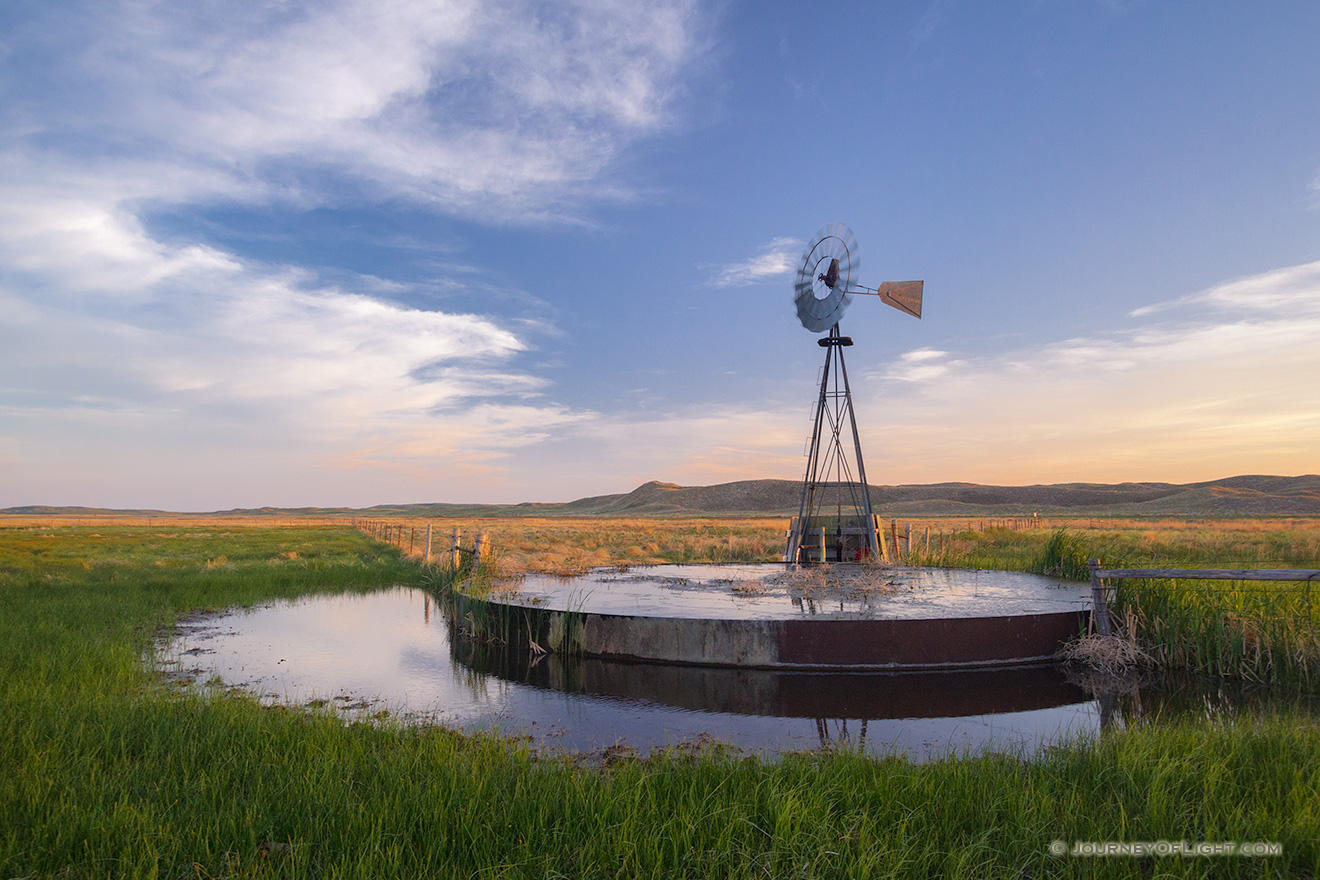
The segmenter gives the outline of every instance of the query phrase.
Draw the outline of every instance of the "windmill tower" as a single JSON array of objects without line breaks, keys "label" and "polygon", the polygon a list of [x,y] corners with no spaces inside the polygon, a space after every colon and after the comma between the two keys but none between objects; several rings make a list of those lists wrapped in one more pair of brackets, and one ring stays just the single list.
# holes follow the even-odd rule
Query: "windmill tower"
[{"label": "windmill tower", "polygon": [[843,350],[853,345],[852,338],[840,334],[839,322],[854,294],[875,295],[888,305],[920,319],[924,281],[884,282],[877,288],[867,288],[857,281],[860,264],[856,242],[847,226],[832,223],[819,231],[803,256],[794,284],[794,299],[800,321],[812,333],[829,332],[816,341],[825,351],[798,517],[791,520],[784,560],[791,563],[847,562],[880,559],[882,552],[876,519],[873,513]]}]

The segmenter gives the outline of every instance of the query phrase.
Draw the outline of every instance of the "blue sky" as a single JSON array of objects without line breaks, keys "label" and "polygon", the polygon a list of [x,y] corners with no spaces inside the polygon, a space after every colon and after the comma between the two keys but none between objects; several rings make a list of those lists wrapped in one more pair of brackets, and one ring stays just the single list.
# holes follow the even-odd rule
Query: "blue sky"
[{"label": "blue sky", "polygon": [[861,246],[863,283],[924,278],[926,306],[920,322],[861,297],[842,321],[871,482],[1197,481],[1244,473],[1316,473],[1320,455],[1320,7],[1307,3],[1094,2],[914,3],[486,2],[17,2],[0,7],[0,505],[59,504],[209,510],[239,506],[557,500],[628,490],[651,478],[692,485],[755,478],[800,479],[821,350],[796,320],[790,282],[808,237],[830,221],[848,224]]}]

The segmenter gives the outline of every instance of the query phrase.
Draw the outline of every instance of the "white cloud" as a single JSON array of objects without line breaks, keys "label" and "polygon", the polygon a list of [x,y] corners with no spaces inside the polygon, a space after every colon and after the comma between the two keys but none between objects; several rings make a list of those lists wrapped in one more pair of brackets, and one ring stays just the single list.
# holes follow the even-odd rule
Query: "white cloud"
[{"label": "white cloud", "polygon": [[1240,310],[1249,314],[1261,311],[1272,311],[1310,317],[1320,315],[1320,261],[1281,269],[1224,283],[1191,297],[1192,302],[1202,302],[1224,309]]},{"label": "white cloud", "polygon": [[909,351],[900,355],[898,361],[886,374],[886,378],[907,382],[922,382],[938,378],[947,374],[950,370],[962,365],[964,361],[948,360],[948,352],[932,349],[922,348]]},{"label": "white cloud", "polygon": [[742,262],[725,266],[718,270],[709,284],[716,288],[747,286],[787,275],[795,269],[801,248],[801,241],[788,237],[778,237],[759,249],[758,255]]},{"label": "white cloud", "polygon": [[[63,91],[77,94],[25,127],[27,148],[43,158],[128,155],[151,156],[155,163],[226,178],[231,197],[324,198],[315,179],[329,170],[384,196],[405,195],[457,215],[519,221],[578,210],[577,199],[618,195],[622,187],[604,176],[620,149],[668,124],[680,72],[696,50],[694,5],[687,0],[642,4],[585,0],[577,3],[341,0],[305,4],[200,2],[181,5],[124,2],[93,6],[60,57],[46,59]],[[75,16],[50,25],[67,31]]]},{"label": "white cloud", "polygon": [[[610,0],[553,3],[528,0],[332,0],[167,4],[122,1],[29,8],[0,64],[0,371],[0,455],[15,465],[0,503],[175,504],[211,492],[217,503],[250,503],[254,484],[304,492],[330,468],[361,477],[328,487],[314,503],[370,503],[414,485],[435,498],[494,484],[510,453],[595,416],[546,399],[547,380],[513,364],[533,335],[558,332],[534,317],[496,318],[407,307],[397,302],[408,286],[390,278],[361,277],[330,284],[298,266],[268,265],[198,241],[161,239],[142,220],[158,208],[222,203],[314,205],[401,198],[460,218],[517,223],[576,217],[589,200],[628,195],[609,169],[627,145],[670,125],[682,70],[697,50],[698,21],[691,0],[639,4]],[[458,291],[483,284],[470,266],[438,282]]]},{"label": "white cloud", "polygon": [[1221,310],[1240,311],[1248,314],[1271,311],[1288,312],[1299,317],[1320,315],[1320,261],[1278,269],[1256,275],[1235,279],[1187,296],[1138,308],[1129,313],[1135,318],[1179,308],[1206,306]]},{"label": "white cloud", "polygon": [[[276,273],[242,265],[218,276],[200,270],[177,272],[153,288],[149,302],[101,313],[26,298],[0,286],[0,345],[7,355],[0,363],[0,446],[15,467],[4,488],[6,502],[190,505],[180,498],[209,494],[205,507],[271,503],[263,488],[299,476],[298,495],[280,502],[371,503],[424,487],[433,498],[463,486],[500,470],[509,452],[541,440],[558,427],[593,417],[545,399],[546,380],[508,364],[527,343],[486,317],[407,308],[341,289],[320,287],[296,273]],[[357,471],[363,482],[356,487],[326,480],[333,471]],[[88,462],[100,462],[92,474],[82,469]]]}]

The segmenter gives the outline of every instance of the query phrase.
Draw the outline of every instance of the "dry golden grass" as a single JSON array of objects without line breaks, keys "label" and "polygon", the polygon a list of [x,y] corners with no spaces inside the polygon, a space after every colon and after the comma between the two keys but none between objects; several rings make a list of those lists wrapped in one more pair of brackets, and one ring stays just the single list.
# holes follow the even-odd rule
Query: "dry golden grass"
[{"label": "dry golden grass", "polygon": [[796,568],[790,568],[771,579],[775,585],[787,587],[790,591],[809,598],[828,597],[845,597],[858,600],[864,596],[891,593],[895,589],[889,567],[884,565],[831,565]]},{"label": "dry golden grass", "polygon": [[1139,648],[1135,640],[1116,635],[1104,636],[1092,633],[1073,640],[1059,652],[1059,658],[1067,662],[1074,663],[1109,674],[1122,674],[1138,666],[1153,665],[1152,658]]},{"label": "dry golden grass", "polygon": [[402,537],[397,546],[414,556],[422,556],[427,524],[432,525],[432,559],[447,559],[454,529],[458,529],[460,545],[470,550],[479,531],[498,557],[501,570],[507,574],[523,571],[566,573],[603,565],[633,565],[701,561],[727,562],[750,561],[777,561],[782,553],[787,523],[781,518],[745,519],[545,518],[501,518],[451,520],[389,520]]},{"label": "dry golden grass", "polygon": [[314,528],[319,526],[343,528],[352,521],[342,516],[289,514],[285,515],[235,515],[211,513],[185,513],[165,512],[157,514],[122,513],[46,514],[0,514],[0,527],[17,528],[50,528],[54,529],[74,527],[153,527],[162,529],[221,528]]},{"label": "dry golden grass", "polygon": [[[775,561],[781,558],[788,521],[782,517],[732,518],[491,517],[422,519],[390,516],[370,521],[392,524],[392,543],[411,556],[421,556],[428,524],[433,528],[432,558],[447,558],[453,528],[458,529],[462,546],[471,549],[476,533],[484,532],[508,574],[522,571],[565,572],[601,565],[628,565],[699,561]],[[892,552],[894,535],[904,551],[910,525],[911,561],[928,564],[985,565],[978,557],[988,544],[1019,543],[1030,556],[1055,529],[1068,528],[1097,555],[1156,561],[1194,556],[1205,564],[1269,563],[1283,567],[1305,566],[1320,557],[1320,518],[1292,517],[1227,520],[1196,519],[1028,518],[946,517],[885,522],[885,539]],[[198,528],[344,527],[369,521],[344,515],[236,515],[168,513],[164,514],[0,515],[0,526],[57,529],[70,526],[148,526],[164,530]]]},{"label": "dry golden grass", "polygon": [[[907,552],[907,520],[886,528],[884,537],[892,555],[894,533],[906,559],[917,564],[994,567],[986,556],[1007,558],[1020,551],[1024,565],[1036,557],[1053,530],[1067,527],[1094,555],[1160,563],[1192,558],[1213,566],[1255,562],[1283,567],[1304,566],[1320,557],[1320,518],[1287,518],[1243,520],[995,519],[948,518],[912,520],[910,556]],[[781,517],[684,519],[584,517],[496,517],[453,519],[389,518],[397,538],[390,541],[412,556],[422,555],[427,524],[432,525],[432,558],[447,558],[453,529],[458,529],[462,547],[471,548],[477,532],[484,533],[506,571],[570,572],[601,565],[631,565],[702,561],[727,562],[780,561],[789,521]]]}]

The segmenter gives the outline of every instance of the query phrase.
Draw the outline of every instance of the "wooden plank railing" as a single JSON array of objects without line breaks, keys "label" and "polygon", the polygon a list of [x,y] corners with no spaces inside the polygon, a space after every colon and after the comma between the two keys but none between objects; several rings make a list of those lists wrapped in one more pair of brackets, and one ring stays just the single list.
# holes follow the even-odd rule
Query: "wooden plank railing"
[{"label": "wooden plank railing", "polygon": [[1098,633],[1107,636],[1111,634],[1112,628],[1103,581],[1108,578],[1129,579],[1193,579],[1251,581],[1320,582],[1320,570],[1312,569],[1172,569],[1102,568],[1100,559],[1089,559],[1089,565],[1093,604],[1093,618]]}]

